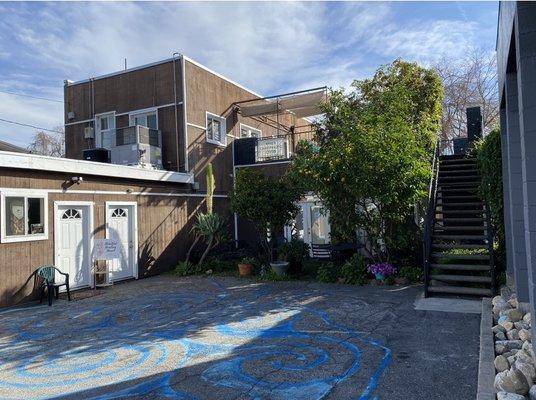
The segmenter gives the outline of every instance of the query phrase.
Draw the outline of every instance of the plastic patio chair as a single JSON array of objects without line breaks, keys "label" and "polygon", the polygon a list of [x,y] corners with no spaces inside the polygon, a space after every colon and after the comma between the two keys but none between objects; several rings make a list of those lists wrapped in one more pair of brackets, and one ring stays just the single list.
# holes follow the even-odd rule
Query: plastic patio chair
[{"label": "plastic patio chair", "polygon": [[[69,274],[61,271],[54,266],[41,266],[37,272],[37,276],[41,277],[43,280],[40,290],[40,303],[42,303],[45,288],[47,289],[48,299],[48,305],[51,306],[54,293],[57,300],[59,297],[59,289],[61,286],[65,286],[67,292],[68,300],[71,301],[70,291],[69,286]],[[62,283],[56,283],[55,278],[55,273],[56,271],[65,277],[65,281]]]}]

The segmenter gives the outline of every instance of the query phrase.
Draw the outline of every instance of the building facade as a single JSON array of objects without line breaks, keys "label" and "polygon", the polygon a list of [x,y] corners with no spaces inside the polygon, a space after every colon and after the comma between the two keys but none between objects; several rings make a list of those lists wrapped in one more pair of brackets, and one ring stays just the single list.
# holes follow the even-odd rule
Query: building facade
[{"label": "building facade", "polygon": [[507,271],[509,283],[514,286],[520,301],[531,304],[533,320],[536,301],[536,174],[536,159],[534,152],[536,137],[536,4],[531,2],[500,2],[497,42],[497,53],[499,85],[502,153],[505,228],[507,257]]},{"label": "building facade", "polygon": [[[70,274],[71,288],[91,287],[94,283],[93,270],[97,262],[92,256],[94,239],[115,238],[121,245],[121,258],[108,262],[113,281],[145,277],[171,269],[184,257],[192,240],[190,230],[197,212],[205,210],[205,171],[209,162],[213,165],[216,187],[214,203],[215,211],[228,218],[230,235],[239,240],[238,218],[230,214],[228,195],[232,189],[236,169],[247,165],[235,166],[234,141],[248,144],[241,147],[240,155],[249,157],[253,166],[278,169],[289,162],[296,141],[311,130],[309,122],[299,117],[305,110],[303,101],[297,105],[294,97],[286,107],[298,107],[292,113],[280,106],[280,99],[266,99],[181,54],[171,59],[77,82],[64,81],[66,158],[47,157],[0,150],[0,307],[36,298],[38,280],[35,274],[40,265],[55,265]],[[245,222],[241,233],[247,236],[248,228]]]}]

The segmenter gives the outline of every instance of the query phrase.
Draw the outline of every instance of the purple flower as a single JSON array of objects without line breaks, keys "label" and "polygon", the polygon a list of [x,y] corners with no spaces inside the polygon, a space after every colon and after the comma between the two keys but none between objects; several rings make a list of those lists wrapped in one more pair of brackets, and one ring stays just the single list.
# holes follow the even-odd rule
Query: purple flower
[{"label": "purple flower", "polygon": [[367,269],[368,272],[372,274],[380,274],[384,276],[387,276],[395,274],[397,270],[394,266],[386,262],[382,263],[370,264]]}]

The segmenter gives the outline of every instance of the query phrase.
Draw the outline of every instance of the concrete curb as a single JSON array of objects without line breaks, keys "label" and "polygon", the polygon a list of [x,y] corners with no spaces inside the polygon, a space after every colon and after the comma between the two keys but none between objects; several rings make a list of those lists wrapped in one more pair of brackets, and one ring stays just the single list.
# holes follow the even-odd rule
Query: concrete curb
[{"label": "concrete curb", "polygon": [[492,331],[493,323],[491,298],[484,298],[482,301],[482,307],[480,333],[480,349],[477,394],[476,400],[495,400],[496,398],[494,386],[495,372],[494,361],[495,354],[494,347],[494,340]]}]

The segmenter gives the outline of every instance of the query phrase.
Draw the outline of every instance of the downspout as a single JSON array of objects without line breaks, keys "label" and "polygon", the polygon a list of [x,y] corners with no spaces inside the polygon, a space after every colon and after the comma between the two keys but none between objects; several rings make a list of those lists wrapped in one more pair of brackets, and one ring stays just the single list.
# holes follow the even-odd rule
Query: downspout
[{"label": "downspout", "polygon": [[184,133],[184,154],[185,168],[185,172],[189,172],[188,146],[189,146],[188,140],[187,121],[187,107],[186,84],[186,80],[185,73],[186,75],[185,59],[183,55],[181,55],[182,82],[183,97],[182,101],[184,113],[183,117]]},{"label": "downspout", "polygon": [[177,100],[177,93],[176,70],[176,55],[179,55],[179,53],[175,52],[172,54],[173,72],[173,83],[174,105],[174,109],[175,129],[176,137],[175,135],[176,145],[176,153],[177,167],[177,171],[180,171],[179,146],[180,148],[179,141],[178,119]]}]

